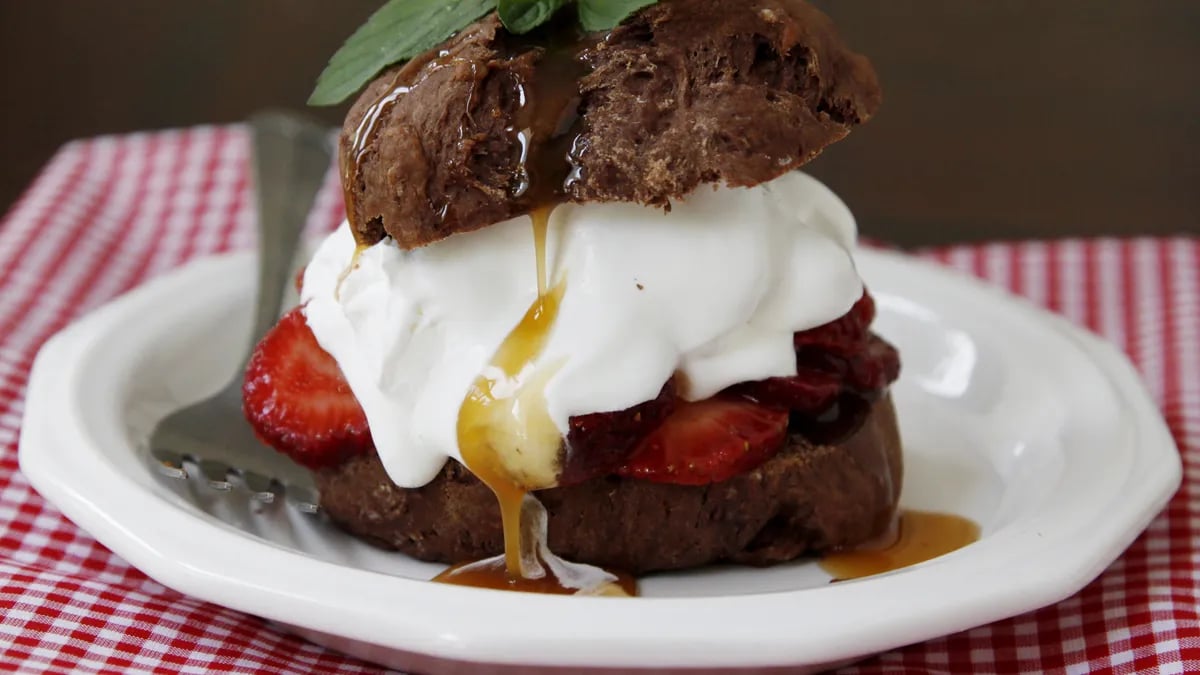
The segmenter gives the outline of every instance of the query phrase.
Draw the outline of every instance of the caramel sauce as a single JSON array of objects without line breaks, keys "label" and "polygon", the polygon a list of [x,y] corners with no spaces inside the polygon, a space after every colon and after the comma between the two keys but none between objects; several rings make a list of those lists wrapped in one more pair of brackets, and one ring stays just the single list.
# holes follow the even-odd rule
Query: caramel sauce
[{"label": "caramel sauce", "polygon": [[[518,106],[508,133],[517,151],[509,192],[517,207],[530,213],[533,223],[538,296],[473,383],[458,412],[457,438],[464,465],[497,495],[504,531],[504,557],[453,567],[437,577],[436,582],[545,593],[633,594],[637,585],[633,579],[556,559],[546,545],[546,511],[529,492],[557,484],[563,436],[550,418],[544,395],[545,385],[561,364],[534,364],[545,347],[565,291],[565,280],[549,286],[546,259],[546,240],[550,213],[563,199],[566,182],[580,170],[572,158],[582,151],[579,139],[579,82],[587,68],[578,58],[584,39],[575,29],[563,30],[562,24],[575,25],[574,17],[561,17],[528,36],[503,36],[500,47],[511,58],[532,50],[541,50],[531,75],[512,77],[512,95]],[[367,107],[339,160],[348,220],[358,246],[350,263],[338,280],[338,293],[369,244],[351,192],[360,184],[363,163],[393,107],[440,69],[465,64],[474,70],[476,65],[443,51],[429,53],[404,65]],[[459,133],[464,136],[472,113],[473,96],[468,96]],[[433,208],[445,219],[450,210],[448,204]]]},{"label": "caramel sauce", "polygon": [[927,561],[954,551],[977,541],[980,536],[980,527],[971,520],[957,515],[909,510],[902,512],[883,542],[825,556],[820,562],[821,567],[838,581],[850,580],[892,571]]},{"label": "caramel sauce", "polygon": [[410,61],[400,68],[384,91],[368,107],[350,139],[348,152],[340,154],[339,165],[347,218],[359,247],[370,244],[363,241],[361,223],[350,191],[360,182],[362,163],[387,114],[396,103],[427,79],[433,72],[458,63],[466,63],[474,70],[475,65],[463,60],[450,57],[448,52],[431,52]]},{"label": "caramel sauce", "polygon": [[530,78],[515,80],[516,95],[521,104],[513,127],[507,128],[519,150],[510,192],[513,198],[535,209],[561,201],[570,182],[578,178],[580,171],[577,160],[583,150],[579,109],[581,98],[579,83],[588,70],[578,54],[590,43],[586,37],[578,33],[573,22],[566,24],[556,20],[550,28],[537,30],[532,35],[515,38],[509,49],[510,54],[519,54],[530,49],[540,49],[542,54]]},{"label": "caramel sauce", "polygon": [[[460,408],[457,427],[458,444],[465,466],[495,493],[500,507],[504,538],[505,556],[454,567],[435,578],[438,582],[487,588],[561,594],[633,594],[634,580],[600,570],[571,565],[554,557],[547,547],[546,512],[530,491],[555,485],[559,474],[562,435],[549,416],[544,395],[545,384],[558,368],[556,364],[533,366],[545,346],[556,319],[566,285],[562,279],[551,287],[547,278],[546,245],[550,208],[539,208],[532,215],[539,293],[523,317],[501,344],[490,363],[475,380]],[[555,570],[572,573],[573,579],[564,579]]]},{"label": "caramel sauce", "polygon": [[629,597],[637,594],[637,580],[630,575],[610,572],[595,567],[567,562],[551,554],[546,542],[548,515],[541,503],[531,495],[525,495],[522,504],[520,535],[520,554],[521,574],[510,572],[506,555],[454,566],[435,577],[434,582],[488,589],[562,595],[580,595]]},{"label": "caramel sauce", "polygon": [[[556,460],[561,443],[561,435],[549,417],[541,387],[552,373],[534,373],[528,382],[517,382],[518,378],[541,352],[556,318],[565,285],[560,283],[536,299],[517,326],[502,343],[488,368],[476,379],[460,409],[457,430],[459,448],[466,467],[495,493],[499,501],[505,536],[506,558],[510,572],[520,575],[521,516],[524,497],[530,490],[552,485],[557,476]],[[539,464],[537,455],[550,458],[554,464],[545,471],[529,464]]]},{"label": "caramel sauce", "polygon": [[637,581],[632,575],[611,572],[596,567],[571,563],[555,556],[549,549],[547,543],[548,514],[540,502],[531,495],[527,494],[522,497],[518,534],[520,551],[518,556],[519,574],[510,570],[508,556],[512,549],[505,549],[507,554],[479,561],[456,565],[439,574],[433,581],[439,583],[497,590],[541,593],[545,594],[629,597],[637,595]]},{"label": "caramel sauce", "polygon": [[357,270],[359,266],[361,255],[370,247],[357,240],[357,233],[356,236],[356,246],[350,261],[345,269],[339,275],[336,281],[334,292],[335,299],[340,301],[341,295],[341,290],[344,283],[353,271]]},{"label": "caramel sauce", "polygon": [[[483,561],[453,566],[434,579],[434,581],[477,588],[559,595],[573,595],[580,594],[579,590],[568,586],[554,574],[549,573],[539,578],[516,577],[509,573],[502,558],[494,558]],[[632,575],[617,573],[615,581],[587,591],[586,594],[603,596],[630,597],[637,595],[637,581]]]},{"label": "caramel sauce", "polygon": [[539,300],[547,296],[547,272],[546,249],[549,220],[553,209],[548,207],[542,207],[531,213],[536,262],[536,275]]},{"label": "caramel sauce", "polygon": [[[589,70],[579,56],[586,47],[605,36],[586,36],[579,32],[574,18],[564,13],[526,36],[505,35],[498,46],[503,56],[512,58],[533,50],[541,52],[530,76],[513,76],[511,84],[513,100],[518,102],[513,124],[507,130],[516,153],[509,194],[522,211],[552,207],[563,200],[566,185],[579,178],[581,170],[576,159],[587,150],[580,134],[579,81]],[[409,62],[399,69],[379,96],[368,106],[340,156],[340,169],[347,217],[357,242],[363,243],[364,226],[351,194],[360,182],[362,165],[392,108],[437,71],[447,67],[466,66],[476,75],[477,64],[444,51],[428,53]],[[474,95],[469,95],[463,113],[463,120],[471,120]],[[444,220],[449,212],[449,204],[432,205]],[[464,121],[459,128],[460,137],[466,136],[467,128]]]},{"label": "caramel sauce", "polygon": [[[509,192],[517,206],[528,211],[532,220],[538,295],[519,323],[504,340],[490,362],[473,383],[459,410],[456,439],[466,467],[496,494],[501,514],[505,552],[502,557],[451,567],[434,581],[478,587],[544,593],[633,595],[636,591],[635,579],[559,560],[547,549],[546,512],[530,491],[556,485],[560,470],[562,435],[550,418],[544,394],[545,386],[561,364],[536,364],[553,327],[566,286],[563,279],[551,286],[548,278],[546,244],[550,213],[563,199],[567,182],[580,171],[573,159],[579,150],[579,81],[587,69],[577,57],[583,46],[582,36],[553,24],[528,36],[505,36],[507,56],[516,56],[533,49],[542,50],[530,77],[512,77],[513,99],[519,104],[509,132],[516,152]],[[343,185],[355,186],[361,161],[388,109],[426,77],[413,74],[441,67],[445,53],[421,65],[403,68],[382,96],[371,105],[356,131],[343,171]],[[347,214],[354,226],[355,215]]]}]

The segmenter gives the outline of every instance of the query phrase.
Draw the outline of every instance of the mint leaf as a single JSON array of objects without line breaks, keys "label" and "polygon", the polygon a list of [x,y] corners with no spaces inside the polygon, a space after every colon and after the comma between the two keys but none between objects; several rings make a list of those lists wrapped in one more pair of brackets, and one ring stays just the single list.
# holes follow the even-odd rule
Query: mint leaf
[{"label": "mint leaf", "polygon": [[495,8],[497,0],[390,0],[361,26],[333,56],[319,78],[315,89],[308,100],[309,106],[334,105],[342,102],[361,88],[388,66],[411,59],[436,46]]},{"label": "mint leaf", "polygon": [[[517,34],[529,32],[547,21],[570,0],[390,0],[361,26],[333,56],[320,76],[308,103],[315,106],[339,104],[356,92],[387,67],[409,60],[435,47],[492,10],[497,9],[506,29]],[[579,19],[585,31],[594,32],[611,30],[639,9],[655,4],[660,0],[577,0]]]},{"label": "mint leaf", "polygon": [[548,20],[565,4],[568,0],[498,0],[497,9],[500,19],[508,31],[517,34],[523,34],[532,30]]},{"label": "mint leaf", "polygon": [[585,30],[591,32],[611,30],[631,15],[639,10],[656,3],[660,0],[578,0],[578,9],[580,21]]}]

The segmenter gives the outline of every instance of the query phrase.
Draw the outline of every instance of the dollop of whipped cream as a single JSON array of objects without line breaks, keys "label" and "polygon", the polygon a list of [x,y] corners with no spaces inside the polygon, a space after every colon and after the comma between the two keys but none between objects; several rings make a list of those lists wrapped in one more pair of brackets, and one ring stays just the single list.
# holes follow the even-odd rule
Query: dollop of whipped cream
[{"label": "dollop of whipped cream", "polygon": [[[549,283],[566,282],[556,325],[532,371],[553,372],[544,389],[548,412],[565,437],[571,416],[625,409],[656,397],[667,380],[677,373],[682,396],[697,401],[739,382],[797,374],[792,334],[844,316],[864,291],[852,259],[857,227],[847,207],[820,182],[802,173],[794,172],[754,188],[701,188],[668,211],[626,203],[562,204],[551,213],[547,245]],[[450,457],[462,461],[456,435],[459,410],[472,384],[538,295],[531,218],[524,216],[406,252],[388,238],[354,256],[357,244],[345,223],[322,243],[305,271],[302,296],[307,320],[320,345],[335,358],[366,414],[375,446],[390,478],[400,487],[418,487],[431,481]]]}]

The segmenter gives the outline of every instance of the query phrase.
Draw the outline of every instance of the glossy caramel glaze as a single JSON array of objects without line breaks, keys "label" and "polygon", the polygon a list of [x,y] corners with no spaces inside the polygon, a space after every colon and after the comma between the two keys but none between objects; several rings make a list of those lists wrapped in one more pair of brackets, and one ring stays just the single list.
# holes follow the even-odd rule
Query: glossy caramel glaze
[{"label": "glossy caramel glaze", "polygon": [[[529,491],[546,485],[529,484],[540,476],[521,476],[511,462],[513,456],[528,453],[531,446],[554,443],[554,455],[560,443],[557,430],[546,411],[545,400],[536,382],[518,382],[517,378],[542,352],[556,318],[565,286],[561,283],[546,292],[541,291],[520,322],[501,344],[487,369],[477,377],[459,412],[458,427],[458,443],[465,465],[496,494],[499,501],[504,529],[507,567],[512,576],[521,577],[520,551],[524,550],[522,538],[533,533],[522,532],[521,521],[522,502]],[[549,213],[539,212],[533,223],[539,291],[546,288],[545,244]],[[544,482],[546,473],[557,474],[557,467],[552,467],[540,477]],[[514,384],[518,389],[504,394],[499,391],[513,389]],[[531,379],[545,381],[534,374]]]},{"label": "glossy caramel glaze", "polygon": [[577,156],[581,129],[580,106],[580,80],[587,74],[587,67],[579,57],[581,52],[599,38],[589,38],[579,33],[575,24],[557,20],[527,36],[511,37],[510,51],[514,54],[533,49],[540,50],[541,55],[531,77],[517,80],[515,86],[520,106],[515,125],[507,130],[516,140],[521,151],[509,195],[533,209],[543,208],[563,201],[567,183],[578,175]]},{"label": "glossy caramel glaze", "polygon": [[[374,100],[357,126],[350,140],[349,153],[341,155],[339,166],[347,218],[360,249],[364,248],[372,243],[363,241],[358,215],[355,209],[356,202],[351,195],[352,188],[359,183],[362,162],[367,151],[378,132],[382,121],[393,106],[435,71],[456,63],[446,53],[432,51],[410,61],[398,70],[384,93]],[[473,68],[474,64],[463,62]]]},{"label": "glossy caramel glaze", "polygon": [[547,547],[546,512],[529,492],[558,484],[562,436],[548,414],[544,393],[545,385],[558,366],[544,364],[533,368],[553,328],[566,284],[561,279],[551,288],[547,277],[546,242],[551,209],[543,207],[531,212],[539,294],[519,323],[501,344],[488,367],[477,378],[459,410],[457,433],[460,450],[465,466],[496,494],[501,513],[505,556],[451,568],[434,580],[438,582],[504,590],[559,594],[633,595],[636,591],[634,579],[614,574],[585,575],[573,586],[555,576],[547,559],[554,557]]},{"label": "glossy caramel glaze", "polygon": [[[435,582],[478,588],[560,595],[573,595],[580,594],[580,589],[565,586],[553,573],[548,573],[539,578],[527,578],[509,573],[503,558],[491,558],[483,561],[453,566],[434,578]],[[612,573],[617,579],[596,589],[587,589],[585,594],[621,597],[638,595],[636,579],[631,575],[620,573]]]},{"label": "glossy caramel glaze", "polygon": [[[515,76],[509,85],[518,106],[513,125],[506,130],[519,150],[509,187],[509,198],[531,211],[552,207],[563,200],[566,185],[578,172],[575,158],[580,150],[579,80],[587,73],[587,67],[579,57],[581,51],[604,36],[584,36],[570,23],[557,19],[526,36],[504,35],[506,57],[511,58],[525,52],[537,51],[539,55],[531,76]],[[357,238],[361,244],[363,231],[351,192],[359,182],[363,162],[391,109],[439,70],[449,67],[467,67],[478,76],[479,64],[442,51],[429,53],[404,65],[368,107],[348,140],[347,152],[342,154],[340,168],[348,219]],[[445,218],[449,204],[443,204],[438,212]],[[465,136],[467,130],[460,128],[460,137]],[[472,114],[468,103],[467,115]]]},{"label": "glossy caramel glaze", "polygon": [[854,550],[826,555],[820,562],[821,567],[838,581],[850,580],[897,570],[947,554],[977,541],[980,536],[980,527],[971,520],[957,515],[918,511],[903,511],[891,532],[885,537],[885,541],[867,545]]}]

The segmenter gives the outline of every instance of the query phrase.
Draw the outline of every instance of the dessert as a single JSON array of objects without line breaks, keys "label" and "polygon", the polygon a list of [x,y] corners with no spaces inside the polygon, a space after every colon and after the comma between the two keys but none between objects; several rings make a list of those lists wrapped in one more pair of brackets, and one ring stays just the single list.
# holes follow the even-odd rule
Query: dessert
[{"label": "dessert", "polygon": [[261,343],[247,369],[244,409],[262,440],[314,470],[330,518],[355,534],[419,558],[455,564],[443,581],[551,592],[607,593],[632,586],[623,575],[728,561],[763,565],[861,544],[886,531],[895,513],[902,465],[896,419],[887,389],[900,373],[896,351],[870,331],[875,306],[853,267],[854,220],[836,195],[796,169],[872,115],[881,99],[870,63],[842,46],[826,16],[799,0],[666,0],[648,3],[605,32],[582,32],[591,3],[580,1],[524,35],[507,28],[505,2],[436,48],[379,74],[351,109],[340,140],[348,220],[319,249],[303,274],[302,301]]}]

